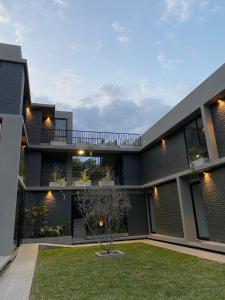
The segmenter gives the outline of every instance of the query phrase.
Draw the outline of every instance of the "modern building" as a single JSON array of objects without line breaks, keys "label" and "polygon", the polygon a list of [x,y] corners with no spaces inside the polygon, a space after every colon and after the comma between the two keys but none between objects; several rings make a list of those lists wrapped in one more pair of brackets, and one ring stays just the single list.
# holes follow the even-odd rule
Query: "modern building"
[{"label": "modern building", "polygon": [[225,64],[221,67],[152,127],[143,134],[84,131],[74,130],[72,112],[57,111],[53,105],[31,103],[27,62],[22,57],[20,46],[0,44],[0,255],[10,255],[21,242],[44,241],[69,244],[91,242],[93,237],[86,228],[79,212],[77,200],[77,191],[92,188],[107,184],[117,185],[126,190],[131,204],[117,239],[149,238],[184,245],[225,252],[225,71]]}]

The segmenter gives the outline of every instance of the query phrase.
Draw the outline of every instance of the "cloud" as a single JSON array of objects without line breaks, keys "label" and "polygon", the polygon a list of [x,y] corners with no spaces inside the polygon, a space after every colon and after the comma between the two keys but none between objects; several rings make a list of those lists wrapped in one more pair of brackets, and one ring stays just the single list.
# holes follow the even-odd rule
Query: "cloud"
[{"label": "cloud", "polygon": [[14,33],[16,37],[16,42],[18,43],[22,43],[25,39],[26,35],[30,32],[30,29],[24,25],[20,23],[16,23],[12,26],[14,26]]},{"label": "cloud", "polygon": [[126,32],[124,28],[119,22],[116,21],[112,23],[112,27],[114,32],[116,33],[116,37],[119,42],[123,44],[126,43],[127,43],[131,40],[130,39]]},{"label": "cloud", "polygon": [[124,29],[123,28],[120,24],[120,23],[116,21],[112,23],[112,27],[115,32],[119,33],[123,32]]},{"label": "cloud", "polygon": [[10,15],[7,9],[3,3],[0,3],[0,24],[8,24],[10,21]]},{"label": "cloud", "polygon": [[55,81],[55,85],[66,97],[73,98],[76,96],[78,90],[81,83],[81,80],[78,75],[70,70],[64,70]]},{"label": "cloud", "polygon": [[57,4],[59,6],[64,7],[68,7],[69,5],[67,1],[65,0],[53,0],[55,4]]},{"label": "cloud", "polygon": [[129,41],[129,37],[125,35],[121,35],[123,36],[118,36],[117,39],[119,42],[124,43],[128,43]]},{"label": "cloud", "polygon": [[181,60],[177,58],[168,58],[166,54],[161,50],[158,52],[157,59],[163,71],[165,72],[173,70],[177,65],[181,63]]},{"label": "cloud", "polygon": [[163,14],[161,18],[162,21],[166,21],[171,17],[182,23],[187,22],[190,18],[192,14],[193,5],[195,1],[193,0],[165,0],[165,8]]},{"label": "cloud", "polygon": [[[152,125],[167,112],[171,107],[159,99],[145,98],[138,104],[128,100],[124,101],[117,99],[117,101],[109,103],[100,109],[97,105],[94,105],[87,107],[80,106],[76,108],[66,106],[66,109],[72,110],[74,114],[75,125],[75,129],[80,130],[87,130],[127,132],[142,133]],[[59,109],[65,109],[64,104]]]}]

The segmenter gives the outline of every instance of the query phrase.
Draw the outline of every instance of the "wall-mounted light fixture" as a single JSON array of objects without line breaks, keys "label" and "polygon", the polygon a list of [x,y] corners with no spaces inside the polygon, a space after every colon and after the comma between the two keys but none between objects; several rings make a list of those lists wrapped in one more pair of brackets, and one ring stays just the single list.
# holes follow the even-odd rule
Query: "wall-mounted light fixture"
[{"label": "wall-mounted light fixture", "polygon": [[98,223],[100,227],[103,227],[104,225],[104,220],[102,219],[100,219]]},{"label": "wall-mounted light fixture", "polygon": [[166,144],[166,140],[165,139],[161,139],[161,142],[164,146]]},{"label": "wall-mounted light fixture", "polygon": [[53,195],[52,191],[48,191],[45,197],[45,201],[48,203],[52,203],[55,199],[54,195]]},{"label": "wall-mounted light fixture", "polygon": [[200,154],[196,154],[195,156],[196,158],[200,158]]},{"label": "wall-mounted light fixture", "polygon": [[84,155],[84,150],[80,149],[79,151],[78,149],[78,155]]}]

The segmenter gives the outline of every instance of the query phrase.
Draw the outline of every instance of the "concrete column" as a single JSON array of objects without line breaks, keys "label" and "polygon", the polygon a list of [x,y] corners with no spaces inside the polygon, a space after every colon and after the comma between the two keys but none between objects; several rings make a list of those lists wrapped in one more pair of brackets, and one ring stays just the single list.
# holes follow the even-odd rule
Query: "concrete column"
[{"label": "concrete column", "polygon": [[15,217],[17,197],[18,179],[19,168],[20,158],[20,153],[22,130],[22,117],[17,115],[0,115],[0,119],[2,119],[2,130],[0,134],[0,256],[10,255],[14,249],[14,233]]},{"label": "concrete column", "polygon": [[191,242],[196,241],[197,237],[195,222],[193,209],[191,195],[189,183],[183,178],[178,177],[177,180],[177,184],[179,200],[181,212],[182,221],[183,225],[184,238],[185,242]]},{"label": "concrete column", "polygon": [[219,158],[216,140],[214,130],[211,114],[210,110],[208,106],[202,105],[201,108],[201,113],[204,127],[206,140],[207,144],[208,152],[210,161],[214,161],[218,159]]}]

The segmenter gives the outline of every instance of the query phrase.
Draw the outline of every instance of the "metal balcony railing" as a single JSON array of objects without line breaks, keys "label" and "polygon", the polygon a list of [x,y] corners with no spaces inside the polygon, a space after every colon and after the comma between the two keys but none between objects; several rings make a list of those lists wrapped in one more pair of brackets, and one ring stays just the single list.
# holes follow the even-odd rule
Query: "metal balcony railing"
[{"label": "metal balcony railing", "polygon": [[141,147],[141,139],[139,134],[125,133],[102,132],[92,131],[67,130],[50,129],[46,129],[42,128],[41,143],[60,144],[71,144],[87,146],[90,145],[114,146],[121,147]]}]

